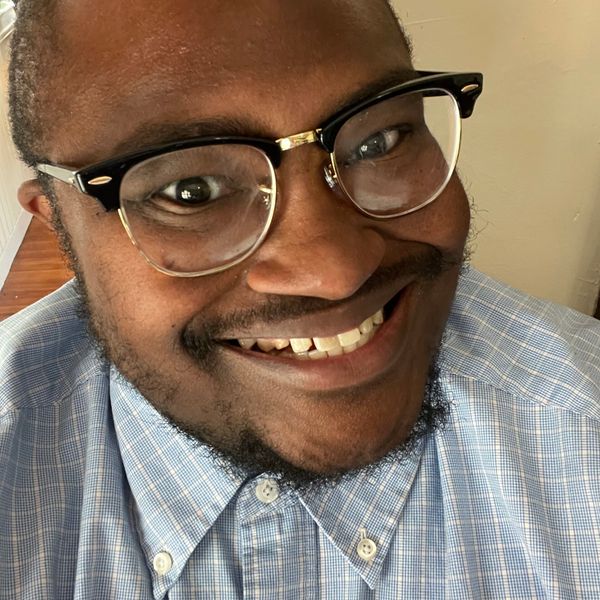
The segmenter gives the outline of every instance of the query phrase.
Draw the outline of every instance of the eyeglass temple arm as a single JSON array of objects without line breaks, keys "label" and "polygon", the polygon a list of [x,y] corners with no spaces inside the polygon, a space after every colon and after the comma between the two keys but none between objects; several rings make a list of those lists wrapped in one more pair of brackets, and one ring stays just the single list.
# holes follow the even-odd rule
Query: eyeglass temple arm
[{"label": "eyeglass temple arm", "polygon": [[76,176],[76,171],[68,168],[64,167],[41,163],[36,165],[36,169],[41,172],[51,176],[72,186],[81,191]]},{"label": "eyeglass temple arm", "polygon": [[[101,176],[90,180],[85,171],[77,170],[67,167],[44,163],[40,163],[35,166],[37,170],[70,185],[80,192],[96,199],[102,204],[107,211],[117,210],[119,207],[119,191],[120,179],[109,176]],[[92,189],[88,186],[94,186]]]}]

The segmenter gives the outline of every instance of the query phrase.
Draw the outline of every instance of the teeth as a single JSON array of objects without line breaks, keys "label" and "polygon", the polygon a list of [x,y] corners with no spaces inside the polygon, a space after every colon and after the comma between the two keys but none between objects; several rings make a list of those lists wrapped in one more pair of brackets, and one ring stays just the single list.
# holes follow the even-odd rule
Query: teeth
[{"label": "teeth", "polygon": [[366,334],[372,331],[373,329],[373,319],[374,318],[370,317],[364,321],[359,327],[360,333],[362,334]]},{"label": "teeth", "polygon": [[312,347],[313,343],[312,338],[294,338],[289,340],[294,353],[298,354],[306,352]]},{"label": "teeth", "polygon": [[322,337],[324,338],[317,337],[313,338],[315,346],[317,350],[328,352],[326,351],[334,350],[341,347],[339,342],[337,336],[335,337]]},{"label": "teeth", "polygon": [[275,340],[265,339],[260,339],[256,341],[258,346],[263,352],[268,352],[276,348],[274,341]]},{"label": "teeth", "polygon": [[275,339],[273,341],[277,350],[281,350],[285,348],[290,345],[290,340],[288,339]]},{"label": "teeth", "polygon": [[291,346],[291,352],[287,351],[289,355],[301,360],[316,360],[348,354],[363,346],[372,339],[377,329],[384,321],[382,308],[376,313],[367,319],[356,328],[350,330],[332,337],[296,338],[267,338],[257,339],[253,338],[237,339],[240,346],[245,349],[250,349],[256,344],[263,352],[268,353],[274,350],[282,351]]},{"label": "teeth", "polygon": [[361,333],[359,329],[354,329],[352,330],[338,335],[339,344],[343,347],[351,346],[359,341],[361,337]]},{"label": "teeth", "polygon": [[339,345],[338,347],[331,350],[327,351],[328,356],[331,357],[340,356],[344,354],[343,348]]},{"label": "teeth", "polygon": [[369,341],[371,340],[374,334],[374,330],[372,330],[368,333],[363,335],[357,344],[358,349],[359,348],[363,346]]},{"label": "teeth", "polygon": [[239,339],[238,341],[241,347],[245,349],[250,349],[256,343],[256,339]]}]

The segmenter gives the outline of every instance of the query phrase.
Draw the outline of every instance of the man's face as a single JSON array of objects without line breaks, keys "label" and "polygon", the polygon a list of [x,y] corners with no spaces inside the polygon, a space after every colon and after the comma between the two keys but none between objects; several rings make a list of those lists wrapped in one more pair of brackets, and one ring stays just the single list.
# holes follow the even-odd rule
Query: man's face
[{"label": "man's face", "polygon": [[[432,359],[438,347],[455,290],[469,219],[466,197],[457,177],[434,203],[410,215],[380,222],[359,213],[349,201],[327,187],[322,174],[328,155],[315,144],[287,152],[277,173],[279,188],[277,211],[266,241],[248,260],[217,275],[187,279],[168,277],[149,267],[129,240],[115,212],[107,213],[96,201],[57,182],[60,210],[86,289],[93,326],[111,359],[157,409],[188,432],[257,469],[276,465],[322,474],[344,472],[378,460],[406,440],[420,411]],[[56,163],[82,166],[172,139],[166,125],[194,134],[194,125],[208,118],[234,119],[248,129],[246,134],[277,138],[315,128],[352,96],[393,73],[411,68],[409,56],[389,15],[379,3],[323,0],[235,2],[158,1],[151,4],[111,0],[101,3],[71,2],[58,15],[69,89],[56,102],[65,102],[67,118],[55,121],[49,158]],[[386,320],[371,341],[351,354],[312,361],[241,349],[235,339],[328,337],[351,330],[384,307]]]}]

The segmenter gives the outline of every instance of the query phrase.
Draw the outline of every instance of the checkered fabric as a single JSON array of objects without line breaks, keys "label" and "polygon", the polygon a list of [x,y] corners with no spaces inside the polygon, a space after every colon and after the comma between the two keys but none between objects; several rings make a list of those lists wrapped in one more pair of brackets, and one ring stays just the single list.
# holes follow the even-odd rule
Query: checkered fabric
[{"label": "checkered fabric", "polygon": [[336,487],[302,494],[278,488],[267,473],[239,480],[219,468],[206,450],[174,431],[144,398],[96,355],[77,312],[78,299],[72,283],[0,325],[0,599],[73,599],[334,599],[596,599],[600,598],[600,323],[575,312],[526,296],[469,269],[461,280],[448,326],[442,361],[442,387],[453,406],[447,427],[424,439],[412,456],[375,474],[362,473]]}]

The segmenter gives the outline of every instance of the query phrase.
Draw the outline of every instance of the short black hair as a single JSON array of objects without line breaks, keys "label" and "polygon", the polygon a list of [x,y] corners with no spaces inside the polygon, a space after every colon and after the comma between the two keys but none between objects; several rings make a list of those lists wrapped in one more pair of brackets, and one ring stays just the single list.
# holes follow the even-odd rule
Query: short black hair
[{"label": "short black hair", "polygon": [[22,160],[32,168],[43,157],[44,103],[51,92],[43,87],[45,74],[51,72],[51,62],[56,54],[56,31],[53,25],[56,8],[56,0],[19,0],[16,4],[17,17],[11,39],[9,71],[9,115],[13,140]]},{"label": "short black hair", "polygon": [[[17,18],[12,36],[9,69],[9,115],[13,140],[23,162],[32,167],[45,160],[45,143],[47,135],[46,119],[48,115],[47,105],[52,101],[52,86],[44,86],[45,77],[55,72],[61,61],[59,34],[54,24],[57,7],[57,0],[16,0]],[[398,25],[401,40],[411,54],[411,45],[408,37],[402,28],[390,0],[384,0],[390,15]]]}]

